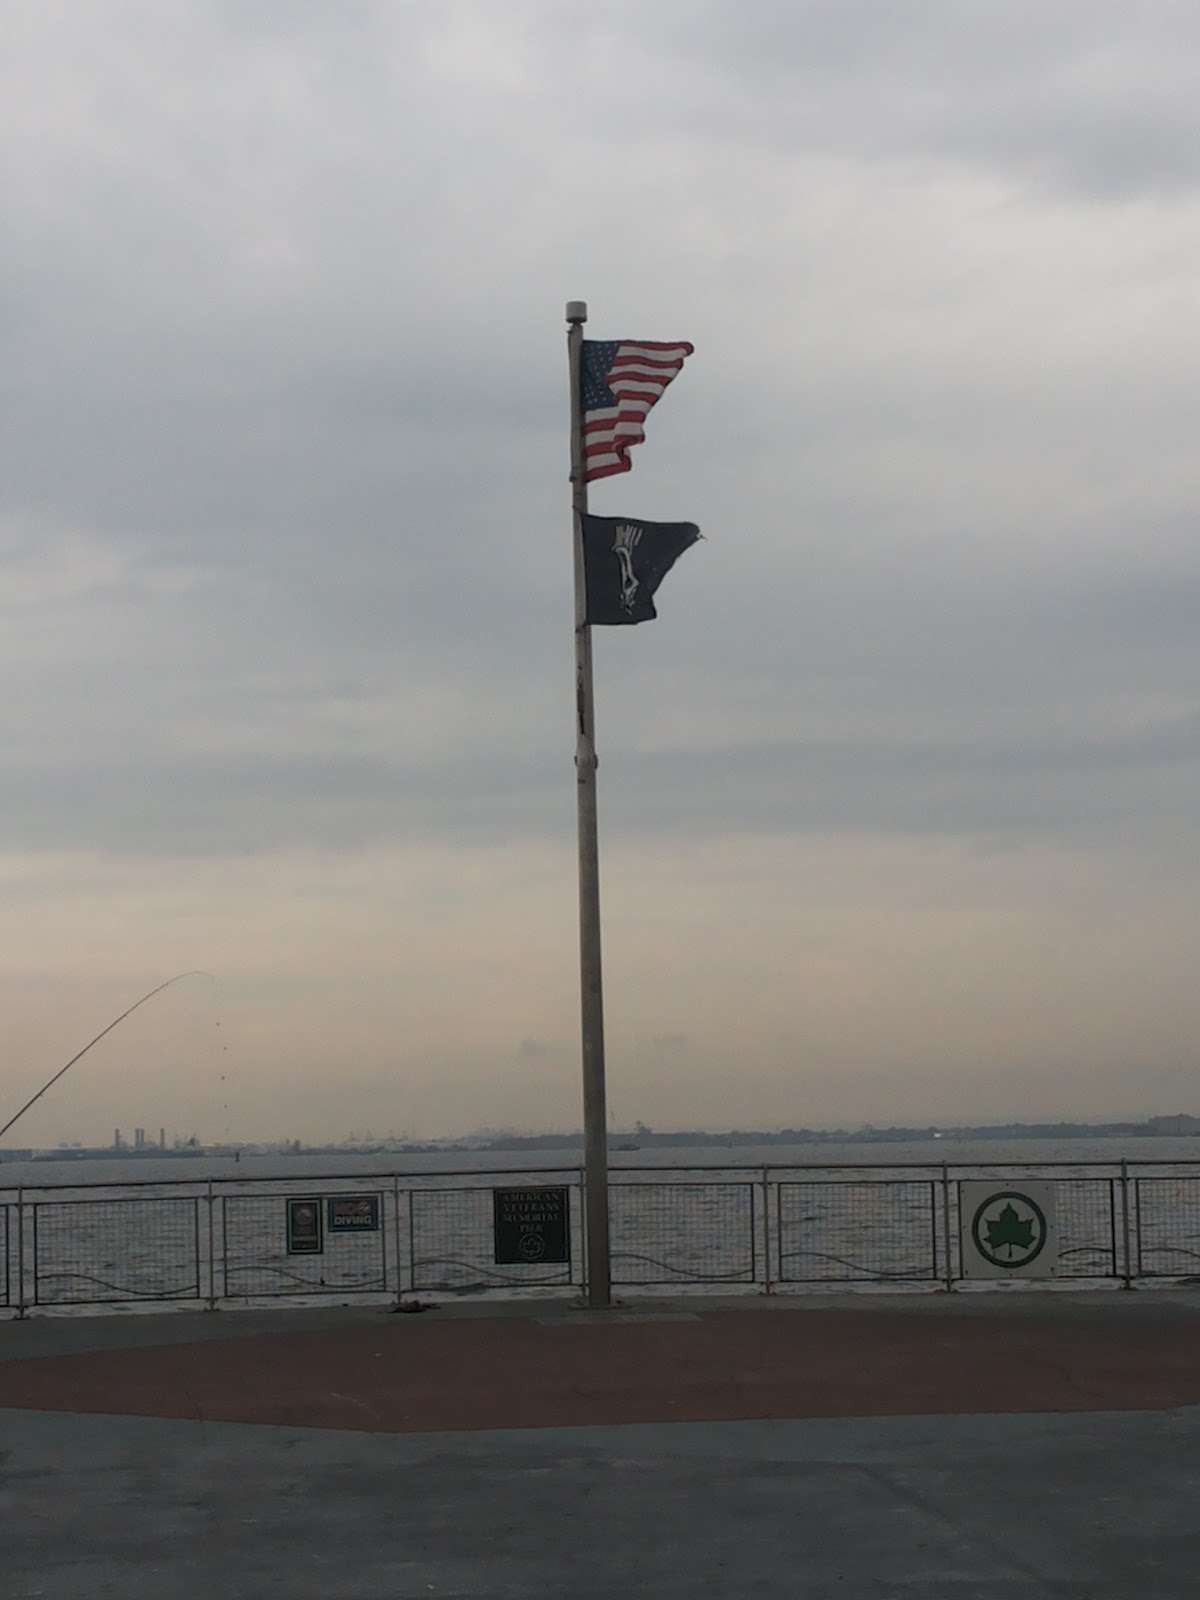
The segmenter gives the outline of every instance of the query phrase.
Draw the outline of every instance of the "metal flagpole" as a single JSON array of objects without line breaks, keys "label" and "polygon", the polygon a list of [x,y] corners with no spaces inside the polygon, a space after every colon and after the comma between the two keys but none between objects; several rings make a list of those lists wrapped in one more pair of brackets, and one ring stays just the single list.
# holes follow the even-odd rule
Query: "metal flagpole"
[{"label": "metal flagpole", "polygon": [[581,370],[583,326],[587,319],[586,303],[573,301],[566,306],[571,397],[571,471],[574,544],[576,728],[576,754],[580,935],[581,1023],[585,1161],[585,1228],[588,1305],[594,1309],[611,1306],[607,1129],[600,920],[595,736],[591,630],[586,618],[586,590],[583,537],[588,498],[584,464]]}]

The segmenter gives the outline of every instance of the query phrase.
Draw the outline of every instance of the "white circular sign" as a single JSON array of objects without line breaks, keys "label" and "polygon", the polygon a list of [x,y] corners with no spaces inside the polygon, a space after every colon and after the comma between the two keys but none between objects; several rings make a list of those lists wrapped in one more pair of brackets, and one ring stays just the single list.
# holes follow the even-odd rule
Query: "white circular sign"
[{"label": "white circular sign", "polygon": [[1029,1195],[1017,1190],[1001,1190],[987,1196],[976,1208],[970,1225],[970,1236],[975,1249],[991,1266],[1012,1270],[1027,1267],[1037,1259],[1045,1247],[1049,1236],[1047,1218],[1041,1206]]}]

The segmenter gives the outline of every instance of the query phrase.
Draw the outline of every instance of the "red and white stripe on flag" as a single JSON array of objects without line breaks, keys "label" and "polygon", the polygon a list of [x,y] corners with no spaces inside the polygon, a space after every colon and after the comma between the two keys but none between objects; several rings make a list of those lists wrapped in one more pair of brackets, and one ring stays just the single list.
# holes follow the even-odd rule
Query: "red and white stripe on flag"
[{"label": "red and white stripe on flag", "polygon": [[628,471],[632,466],[628,453],[631,447],[643,441],[645,418],[695,348],[688,342],[619,341],[607,366],[584,374],[584,447],[585,481]]}]

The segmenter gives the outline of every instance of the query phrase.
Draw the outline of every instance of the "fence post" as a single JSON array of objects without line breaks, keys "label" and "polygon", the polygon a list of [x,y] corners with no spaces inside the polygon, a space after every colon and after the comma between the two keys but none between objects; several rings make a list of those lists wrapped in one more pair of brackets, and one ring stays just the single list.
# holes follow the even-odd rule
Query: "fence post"
[{"label": "fence post", "polygon": [[946,1292],[953,1292],[954,1285],[952,1257],[950,1191],[948,1164],[943,1161],[941,1182],[942,1194],[943,1228],[943,1249]]},{"label": "fence post", "polygon": [[409,1276],[410,1290],[415,1296],[417,1292],[416,1275],[416,1214],[415,1195],[418,1191],[411,1187],[406,1191],[408,1210],[408,1242]]},{"label": "fence post", "polygon": [[1120,1178],[1123,1248],[1123,1278],[1122,1289],[1132,1290],[1131,1240],[1129,1191],[1128,1162],[1123,1158],[1121,1162],[1121,1174]]},{"label": "fence post", "polygon": [[208,1177],[206,1188],[208,1251],[208,1285],[207,1310],[216,1311],[215,1275],[215,1240],[214,1217],[214,1199],[212,1178]]},{"label": "fence post", "polygon": [[27,1314],[25,1294],[25,1252],[24,1248],[25,1236],[23,1184],[17,1189],[17,1269],[18,1299],[17,1316],[18,1320],[24,1320]]},{"label": "fence post", "polygon": [[769,1193],[769,1166],[764,1163],[762,1171],[762,1194],[764,1273],[764,1293],[768,1295],[772,1294],[772,1275],[771,1252],[772,1232],[770,1222]]},{"label": "fence post", "polygon": [[396,1306],[401,1306],[403,1295],[403,1281],[399,1177],[398,1173],[393,1175],[394,1250],[396,1279]]},{"label": "fence post", "polygon": [[[588,1231],[585,1225],[581,1227],[581,1249],[580,1254],[581,1285],[586,1306],[587,1298],[587,1289],[590,1270],[587,1251]],[[586,1215],[586,1168],[580,1165],[578,1172],[578,1187],[580,1216],[583,1220]]]}]

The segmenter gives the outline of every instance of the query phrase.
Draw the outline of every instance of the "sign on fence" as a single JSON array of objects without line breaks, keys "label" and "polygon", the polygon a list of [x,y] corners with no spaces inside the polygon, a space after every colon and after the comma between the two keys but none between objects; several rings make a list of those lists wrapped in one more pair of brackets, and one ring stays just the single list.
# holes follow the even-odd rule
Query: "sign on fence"
[{"label": "sign on fence", "polygon": [[567,1187],[540,1186],[493,1190],[494,1218],[494,1259],[497,1264],[515,1264],[568,1263],[570,1259],[570,1222],[569,1191]]},{"label": "sign on fence", "polygon": [[354,1232],[378,1232],[380,1228],[380,1198],[378,1193],[366,1194],[330,1196],[327,1201],[327,1225],[329,1233]]},{"label": "sign on fence", "polygon": [[1058,1252],[1054,1184],[1045,1182],[1020,1182],[1019,1186],[1007,1187],[1003,1181],[962,1181],[959,1185],[960,1230],[962,1272],[963,1278],[1048,1277],[1057,1274]]},{"label": "sign on fence", "polygon": [[323,1253],[322,1209],[319,1198],[289,1198],[286,1203],[287,1252],[291,1254]]}]

